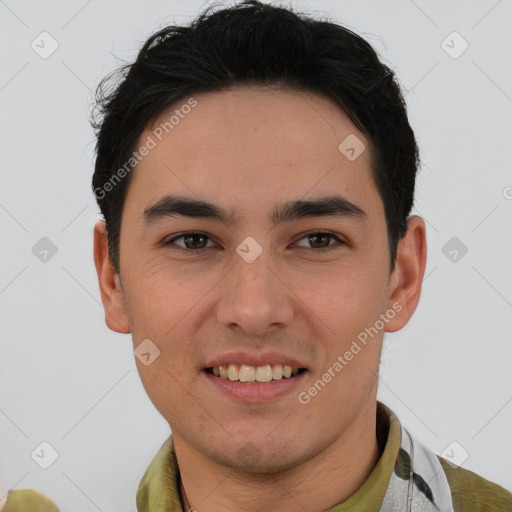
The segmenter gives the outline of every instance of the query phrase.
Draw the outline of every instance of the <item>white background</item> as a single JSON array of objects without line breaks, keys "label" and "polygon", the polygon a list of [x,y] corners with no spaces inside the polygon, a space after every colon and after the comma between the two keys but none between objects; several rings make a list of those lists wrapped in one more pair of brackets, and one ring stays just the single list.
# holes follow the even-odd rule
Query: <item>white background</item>
[{"label": "white background", "polygon": [[[142,474],[171,431],[148,399],[137,374],[129,336],[112,333],[105,326],[92,256],[92,228],[99,216],[90,185],[93,167],[94,134],[87,121],[93,92],[100,79],[124,60],[131,61],[146,38],[164,24],[190,22],[206,2],[200,1],[42,1],[0,0],[0,45],[1,165],[0,212],[1,238],[0,295],[0,499],[11,489],[33,488],[49,496],[63,511],[135,511],[135,493]],[[512,490],[512,239],[511,235],[512,193],[512,70],[511,1],[311,1],[290,2],[300,10],[332,18],[366,38],[398,76],[406,95],[410,119],[420,146],[423,166],[419,176],[415,211],[428,221],[429,254],[422,298],[414,318],[404,330],[385,339],[378,398],[393,409],[407,429],[438,454],[455,440],[470,454],[463,466]],[[44,440],[57,450],[59,457],[49,469],[41,469],[29,455]],[[60,46],[48,59],[42,59],[30,46],[43,30],[49,32]],[[440,45],[455,30],[469,43],[469,48],[455,60]],[[46,264],[35,257],[31,248],[46,236],[59,250]],[[468,247],[468,253],[453,263],[441,250],[454,235]]]}]

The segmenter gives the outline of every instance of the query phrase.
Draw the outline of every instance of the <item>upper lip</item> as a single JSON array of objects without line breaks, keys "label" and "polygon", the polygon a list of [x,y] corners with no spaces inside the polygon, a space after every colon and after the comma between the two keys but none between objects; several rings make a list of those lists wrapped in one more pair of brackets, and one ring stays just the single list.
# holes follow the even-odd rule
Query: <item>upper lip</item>
[{"label": "upper lip", "polygon": [[269,351],[259,354],[251,354],[247,352],[239,351],[220,355],[213,358],[208,362],[206,364],[205,368],[210,368],[220,366],[227,366],[231,363],[239,365],[244,364],[257,367],[269,364],[277,364],[299,368],[307,368],[304,364],[295,358],[279,352],[277,351]]}]

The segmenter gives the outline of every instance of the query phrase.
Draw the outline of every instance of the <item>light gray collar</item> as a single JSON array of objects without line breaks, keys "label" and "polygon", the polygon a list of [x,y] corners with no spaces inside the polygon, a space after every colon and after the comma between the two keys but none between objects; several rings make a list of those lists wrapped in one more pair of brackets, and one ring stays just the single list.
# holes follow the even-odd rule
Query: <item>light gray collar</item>
[{"label": "light gray collar", "polygon": [[436,455],[411,436],[405,428],[401,425],[401,442],[394,468],[380,512],[454,512],[453,507],[450,488],[443,469]]}]

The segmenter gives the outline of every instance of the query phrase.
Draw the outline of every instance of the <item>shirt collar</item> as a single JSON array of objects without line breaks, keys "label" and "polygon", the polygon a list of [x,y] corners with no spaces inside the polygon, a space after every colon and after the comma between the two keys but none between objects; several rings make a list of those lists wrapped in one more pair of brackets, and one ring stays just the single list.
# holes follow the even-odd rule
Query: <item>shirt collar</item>
[{"label": "shirt collar", "polygon": [[[380,444],[384,448],[377,463],[361,486],[353,495],[343,502],[331,508],[325,512],[355,512],[360,511],[371,512],[378,511],[384,498],[393,470],[400,445],[401,435],[401,425],[396,415],[384,404],[377,402],[377,436]],[[183,512],[179,489],[180,477],[173,439],[171,434],[160,448],[141,479],[136,496],[137,512]]]}]

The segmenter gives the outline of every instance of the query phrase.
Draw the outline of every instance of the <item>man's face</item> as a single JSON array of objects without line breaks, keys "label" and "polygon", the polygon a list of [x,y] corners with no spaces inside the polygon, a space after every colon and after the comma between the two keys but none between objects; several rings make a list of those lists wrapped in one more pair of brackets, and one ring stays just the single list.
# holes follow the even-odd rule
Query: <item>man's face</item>
[{"label": "man's face", "polygon": [[[170,425],[174,436],[218,463],[241,468],[251,462],[253,471],[275,471],[292,467],[319,454],[335,442],[343,432],[363,424],[363,417],[374,414],[383,330],[372,336],[339,372],[332,368],[366,329],[374,327],[380,315],[391,308],[391,274],[384,206],[371,174],[369,150],[352,161],[338,149],[339,143],[352,134],[366,144],[366,139],[337,105],[322,96],[246,87],[223,92],[193,95],[198,104],[159,142],[151,131],[167,120],[187,99],[168,110],[138,139],[141,146],[150,135],[157,143],[135,169],[124,206],[120,243],[120,274],[126,311],[135,347],[148,338],[161,352],[148,367],[137,360],[139,374],[151,400]],[[258,384],[228,383],[205,370],[227,356],[223,363],[285,363],[307,369],[294,377]],[[162,214],[162,209],[143,214],[167,195],[215,204],[235,217],[230,224],[214,218]],[[338,196],[358,207],[360,213],[271,217],[283,204]],[[331,378],[317,393],[306,393],[331,367]],[[189,231],[199,231],[203,236],[178,238],[167,244],[174,237]],[[330,237],[317,231],[333,232]]]}]

